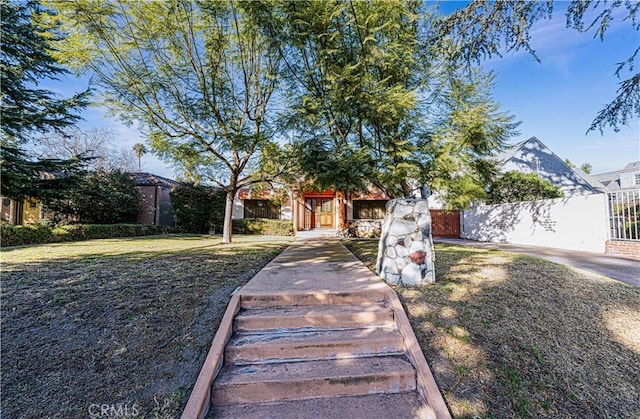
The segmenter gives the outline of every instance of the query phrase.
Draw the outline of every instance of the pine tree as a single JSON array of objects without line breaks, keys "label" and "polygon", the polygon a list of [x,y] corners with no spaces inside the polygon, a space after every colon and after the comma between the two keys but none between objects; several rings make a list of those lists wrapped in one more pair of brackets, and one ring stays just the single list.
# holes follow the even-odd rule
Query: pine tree
[{"label": "pine tree", "polygon": [[36,88],[43,79],[53,79],[68,72],[59,66],[49,51],[51,40],[59,37],[54,29],[45,29],[34,22],[33,16],[46,12],[37,2],[17,3],[2,1],[0,7],[2,18],[1,34],[2,46],[0,65],[1,111],[2,115],[0,161],[2,181],[1,187],[2,195],[17,199],[29,196],[43,198],[57,194],[78,180],[76,176],[82,168],[82,158],[65,160],[53,159],[32,160],[24,148],[27,143],[34,140],[34,134],[52,131],[60,131],[76,122],[80,118],[76,113],[87,105],[88,90],[67,99],[60,99],[48,90]]}]

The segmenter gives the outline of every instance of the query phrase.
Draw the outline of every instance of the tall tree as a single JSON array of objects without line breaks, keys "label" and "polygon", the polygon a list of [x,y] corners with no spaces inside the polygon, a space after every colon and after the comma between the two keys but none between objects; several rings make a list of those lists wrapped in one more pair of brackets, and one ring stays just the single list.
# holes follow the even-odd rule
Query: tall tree
[{"label": "tall tree", "polygon": [[[88,90],[67,99],[58,98],[53,92],[36,87],[40,82],[66,74],[66,70],[59,66],[51,53],[52,42],[61,39],[60,33],[53,27],[42,27],[33,18],[49,12],[34,1],[20,3],[4,1],[0,3],[2,47],[0,53],[0,86],[2,122],[0,127],[1,147],[0,151],[1,185],[2,195],[17,199],[28,196],[41,197],[62,193],[65,185],[77,180],[77,175],[84,165],[82,159],[75,157],[66,160],[57,158],[40,160],[34,159],[25,151],[26,144],[37,139],[36,134],[54,131],[61,132],[79,119],[78,112],[87,105]],[[57,176],[44,176],[46,171]]]},{"label": "tall tree", "polygon": [[139,121],[150,140],[151,148],[161,157],[177,164],[187,177],[196,181],[207,179],[227,193],[223,234],[223,242],[231,242],[231,215],[234,197],[239,187],[262,180],[249,176],[262,147],[269,143],[269,104],[276,85],[276,78],[279,68],[279,55],[269,39],[258,31],[256,20],[260,5],[240,1],[198,2],[179,0],[164,2],[141,2],[137,0],[96,1],[89,3],[55,1],[51,2],[60,12],[63,24],[71,34],[60,47],[60,58],[80,69],[91,70],[107,97],[107,104],[126,121]]},{"label": "tall tree", "polygon": [[[442,60],[444,47],[425,43],[434,18],[416,1],[309,1],[304,2],[279,2],[265,21],[267,33],[280,41],[289,81],[288,106],[284,127],[294,134],[301,168],[321,187],[346,191],[366,188],[367,181],[395,197],[408,196],[421,184],[466,195],[460,202],[484,196],[483,179],[477,172],[486,168],[481,158],[496,150],[513,132],[515,125],[510,117],[499,113],[487,92],[491,85],[478,71],[461,72]],[[467,153],[452,165],[433,164],[437,157],[444,155],[445,142],[449,153]],[[475,187],[459,188],[462,175]],[[450,123],[446,130],[441,126],[447,119]]]},{"label": "tall tree", "polygon": [[[463,65],[473,62],[480,63],[483,59],[499,56],[504,52],[527,51],[539,62],[539,58],[531,45],[531,30],[534,24],[543,19],[551,18],[556,3],[551,0],[526,2],[517,0],[506,0],[491,2],[480,0],[474,0],[460,9],[438,21],[437,30],[433,32],[429,42],[448,42],[450,46],[451,59]],[[640,76],[635,67],[640,49],[639,45],[629,45],[631,55],[617,64],[615,75],[620,81],[615,98],[604,107],[595,117],[587,132],[598,129],[602,133],[606,126],[618,131],[622,125],[637,121],[640,114]],[[640,31],[640,20],[638,16],[640,5],[636,0],[618,0],[609,2],[582,0],[572,0],[567,7],[566,16],[566,26],[582,32],[595,31],[594,36],[603,41],[607,31],[615,20],[628,23],[635,31]]]},{"label": "tall tree", "polygon": [[144,144],[142,143],[136,143],[133,147],[133,149],[138,159],[138,171],[142,170],[141,169],[141,159],[144,154],[148,151]]}]

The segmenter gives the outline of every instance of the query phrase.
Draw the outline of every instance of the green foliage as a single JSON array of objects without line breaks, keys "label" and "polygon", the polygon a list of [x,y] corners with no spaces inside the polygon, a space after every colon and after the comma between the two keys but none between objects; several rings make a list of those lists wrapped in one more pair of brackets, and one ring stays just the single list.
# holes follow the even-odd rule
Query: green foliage
[{"label": "green foliage", "polygon": [[[47,132],[52,130],[59,131],[74,124],[79,118],[76,112],[87,106],[87,91],[66,99],[59,99],[51,91],[35,88],[44,79],[53,79],[68,72],[59,66],[50,53],[51,42],[61,38],[55,28],[45,28],[33,20],[34,16],[48,13],[35,1],[20,2],[0,1],[2,50],[0,64],[0,78],[2,123],[0,127],[0,167],[2,179],[1,187],[2,195],[17,199],[29,196],[38,197],[63,193],[63,187],[68,186],[75,181],[74,177],[82,167],[83,161],[78,158],[69,160],[53,159],[39,160],[31,158],[24,150],[24,145],[34,139],[34,134]],[[41,177],[43,173],[56,173],[55,177]]]},{"label": "green foliage", "polygon": [[235,233],[246,234],[270,235],[283,236],[289,236],[293,234],[293,225],[292,221],[288,220],[264,219],[235,219],[233,222],[233,229]]},{"label": "green foliage", "polygon": [[85,224],[72,224],[53,227],[42,224],[11,226],[6,223],[0,223],[0,239],[2,247],[22,245],[77,241],[108,238],[140,236],[150,235],[165,234],[172,232],[170,228],[163,226],[132,224],[97,225]]},{"label": "green foliage", "polygon": [[[52,0],[51,4],[59,11],[59,21],[70,36],[57,45],[57,57],[80,70],[92,70],[110,108],[126,121],[140,123],[149,138],[152,150],[162,158],[175,164],[187,179],[196,182],[206,179],[233,195],[243,185],[254,182],[255,165],[261,148],[271,141],[269,102],[276,85],[280,62],[280,55],[272,42],[257,29],[256,20],[261,6],[250,2],[195,2],[190,0],[156,1],[121,0],[86,2],[69,2],[65,0]],[[225,242],[231,241],[230,212],[225,216]]]},{"label": "green foliage", "polygon": [[430,135],[421,143],[419,148],[425,155],[419,178],[421,182],[428,185],[445,199],[447,207],[451,209],[465,209],[473,200],[485,198],[484,186],[497,175],[497,170],[494,163],[487,156],[501,150],[509,138],[516,134],[517,123],[511,115],[499,111],[499,105],[492,100],[490,92],[494,84],[493,75],[472,71],[465,76],[461,75],[447,79],[434,100],[433,119],[433,127]]},{"label": "green foliage", "polygon": [[524,173],[516,171],[509,171],[491,183],[489,187],[488,194],[487,203],[492,204],[497,204],[524,201],[530,201],[546,199],[559,198],[564,196],[559,187],[555,186],[535,173]]},{"label": "green foliage", "polygon": [[140,197],[138,192],[135,188],[132,180],[126,173],[117,172],[99,172],[86,174],[81,183],[66,193],[63,198],[43,199],[44,208],[55,213],[56,217],[69,218],[83,223],[102,224],[110,224],[135,221],[140,207],[139,201]]},{"label": "green foliage", "polygon": [[196,233],[208,233],[212,227],[220,233],[224,221],[224,217],[226,193],[218,189],[205,186],[194,186],[181,186],[173,188],[171,192],[171,199],[177,226],[181,231]]}]

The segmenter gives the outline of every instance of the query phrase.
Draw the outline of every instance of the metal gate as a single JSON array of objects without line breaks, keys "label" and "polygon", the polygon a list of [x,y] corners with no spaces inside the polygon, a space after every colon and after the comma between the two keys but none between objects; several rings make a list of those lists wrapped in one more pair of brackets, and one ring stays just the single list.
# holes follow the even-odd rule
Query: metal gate
[{"label": "metal gate", "polygon": [[632,240],[636,241],[640,240],[640,188],[633,190],[627,190],[612,192],[608,192],[609,238],[612,240]]},{"label": "metal gate", "polygon": [[460,211],[430,210],[432,221],[432,237],[439,237],[460,238]]}]

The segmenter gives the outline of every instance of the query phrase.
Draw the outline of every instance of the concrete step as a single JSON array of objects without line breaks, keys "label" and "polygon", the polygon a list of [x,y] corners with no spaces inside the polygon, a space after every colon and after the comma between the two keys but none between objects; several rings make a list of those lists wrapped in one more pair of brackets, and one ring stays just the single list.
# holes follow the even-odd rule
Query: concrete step
[{"label": "concrete step", "polygon": [[393,311],[388,307],[377,305],[359,305],[357,306],[296,306],[276,308],[268,308],[246,309],[239,312],[236,316],[234,322],[234,330],[246,333],[257,331],[289,329],[322,328],[354,328],[368,326],[385,326],[392,327],[394,323]]},{"label": "concrete step", "polygon": [[421,401],[417,391],[399,393],[336,397],[329,399],[312,399],[281,402],[227,405],[223,406],[213,406],[206,418],[263,419],[342,419],[346,418],[355,419],[400,418],[425,419],[433,419],[435,415],[432,410]]},{"label": "concrete step", "polygon": [[256,363],[282,362],[321,359],[351,358],[375,355],[403,354],[404,350],[404,343],[402,335],[394,328],[362,328],[342,330],[317,330],[256,334],[234,334],[225,347],[225,362],[229,364],[234,363],[240,365]]},{"label": "concrete step", "polygon": [[368,291],[355,291],[342,292],[338,291],[306,292],[302,291],[277,293],[250,293],[246,291],[241,295],[241,308],[271,308],[280,307],[303,306],[350,305],[363,305],[382,304],[385,300],[385,294],[384,290],[372,290]]},{"label": "concrete step", "polygon": [[380,393],[397,393],[416,390],[416,373],[413,367],[404,357],[398,356],[377,357],[268,364],[258,364],[242,366],[229,365],[224,367],[214,382],[211,395],[213,405],[222,405],[307,399],[329,397],[362,395]]}]

